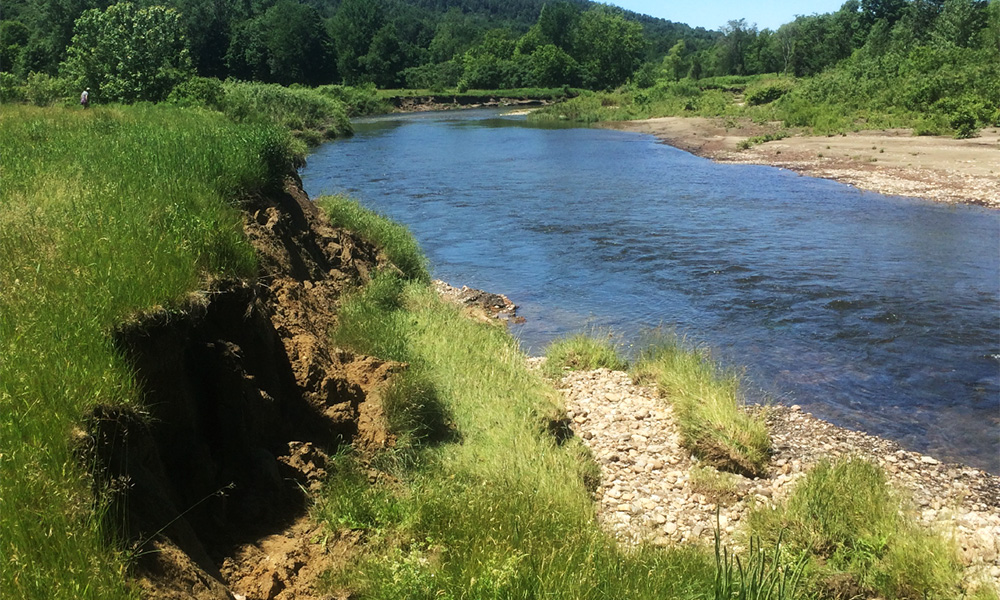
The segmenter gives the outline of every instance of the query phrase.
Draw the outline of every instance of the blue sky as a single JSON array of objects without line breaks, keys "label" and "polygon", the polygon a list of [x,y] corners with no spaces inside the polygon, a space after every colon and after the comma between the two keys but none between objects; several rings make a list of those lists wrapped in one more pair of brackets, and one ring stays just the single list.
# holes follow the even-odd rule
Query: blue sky
[{"label": "blue sky", "polygon": [[748,23],[756,23],[759,29],[769,28],[775,30],[782,24],[792,21],[796,15],[833,12],[839,9],[845,0],[686,0],[602,0],[609,3],[637,12],[711,30],[717,30],[733,19],[745,18]]}]

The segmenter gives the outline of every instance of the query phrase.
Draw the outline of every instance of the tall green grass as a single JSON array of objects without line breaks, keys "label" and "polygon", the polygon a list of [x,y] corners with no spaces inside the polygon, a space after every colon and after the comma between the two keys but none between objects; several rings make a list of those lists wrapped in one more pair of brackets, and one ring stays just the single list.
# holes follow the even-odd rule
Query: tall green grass
[{"label": "tall green grass", "polygon": [[625,370],[628,366],[626,361],[619,356],[618,350],[612,340],[608,337],[598,337],[594,335],[578,334],[552,342],[546,349],[546,359],[543,369],[543,373],[550,378],[557,378],[562,376],[564,369],[575,370],[591,370],[601,368],[605,368],[613,370]]},{"label": "tall green grass", "polygon": [[303,87],[286,87],[276,84],[226,81],[223,85],[225,93],[222,103],[222,111],[236,122],[260,122],[271,123],[298,132],[316,131],[326,138],[342,137],[353,132],[344,103],[334,95]]},{"label": "tall green grass", "polygon": [[722,372],[706,353],[685,348],[678,337],[660,332],[653,332],[645,342],[633,371],[636,380],[655,384],[660,394],[673,405],[682,436],[682,442],[692,453],[716,468],[751,476],[763,476],[770,454],[770,438],[763,420],[744,411],[739,398],[739,379],[735,374]]},{"label": "tall green grass", "polygon": [[757,507],[747,515],[750,530],[772,544],[781,536],[787,554],[804,557],[813,593],[826,597],[851,593],[890,599],[956,598],[961,596],[961,571],[953,544],[931,531],[919,527],[906,514],[906,505],[891,489],[882,469],[861,459],[851,458],[817,464],[799,483],[786,503],[775,508]]},{"label": "tall green grass", "polygon": [[412,428],[415,412],[433,406],[432,416],[451,433],[441,437],[404,435],[402,445],[373,461],[393,475],[371,484],[350,456],[335,460],[334,475],[316,505],[316,515],[332,524],[366,531],[367,551],[326,578],[330,591],[352,590],[367,598],[552,598],[581,599],[632,598],[705,598],[713,589],[736,593],[720,597],[791,598],[792,586],[767,596],[765,588],[782,577],[760,577],[760,569],[740,571],[732,560],[716,562],[708,548],[694,545],[666,549],[647,546],[624,548],[598,526],[589,485],[595,468],[579,439],[559,440],[548,431],[548,421],[562,411],[554,390],[528,368],[515,340],[504,329],[467,319],[456,307],[443,303],[429,287],[385,273],[344,303],[335,339],[355,349],[408,363],[403,379],[420,385],[403,384],[405,403],[386,405],[390,425],[398,422],[400,408]]},{"label": "tall green grass", "polygon": [[0,591],[9,598],[123,598],[133,596],[123,583],[124,562],[106,542],[83,468],[77,464],[70,439],[82,416],[96,404],[138,405],[140,395],[127,363],[112,347],[111,334],[119,323],[142,311],[177,308],[210,277],[252,277],[257,269],[252,249],[243,236],[241,214],[230,202],[241,195],[263,191],[280,182],[289,160],[287,134],[266,126],[233,124],[223,116],[158,107],[67,109],[6,106],[0,115],[0,382]]},{"label": "tall green grass", "polygon": [[384,251],[390,262],[400,269],[406,278],[429,283],[428,261],[419,246],[406,227],[362,206],[357,200],[341,195],[318,197],[315,202],[326,214],[334,226],[345,228],[355,232]]},{"label": "tall green grass", "polygon": [[555,391],[527,368],[525,358],[506,330],[466,319],[457,308],[442,303],[428,286],[396,281],[397,301],[386,292],[394,285],[378,279],[372,287],[346,302],[341,314],[342,329],[366,332],[357,348],[409,363],[407,377],[418,377],[424,386],[409,397],[432,398],[453,435],[445,439],[417,439],[404,468],[394,471],[400,484],[380,483],[371,492],[366,480],[354,487],[331,482],[330,493],[318,503],[318,514],[335,523],[359,522],[375,536],[369,553],[330,578],[330,587],[360,587],[366,598],[508,598],[512,597],[597,598],[694,598],[711,585],[715,567],[705,549],[623,549],[597,527],[593,503],[584,480],[593,470],[574,440],[562,445],[547,431],[547,421],[560,411]]}]

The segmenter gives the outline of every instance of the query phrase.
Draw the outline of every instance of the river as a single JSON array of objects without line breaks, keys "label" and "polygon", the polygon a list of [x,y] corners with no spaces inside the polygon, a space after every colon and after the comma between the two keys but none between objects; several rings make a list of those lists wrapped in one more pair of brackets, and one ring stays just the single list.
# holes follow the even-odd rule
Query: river
[{"label": "river", "polygon": [[592,128],[531,126],[524,117],[504,116],[494,109],[384,116],[355,122],[355,137],[326,144],[313,153],[300,173],[309,196],[344,192],[409,227],[430,258],[435,278],[509,295],[527,322],[512,328],[527,352],[540,354],[551,339],[582,331],[610,332],[631,354],[645,331],[659,326],[677,331],[691,343],[709,347],[721,363],[745,369],[747,397],[797,405],[833,423],[894,439],[910,449],[1000,473],[1000,211],[860,192],[848,186],[765,166],[717,164],[661,143],[647,135]]}]

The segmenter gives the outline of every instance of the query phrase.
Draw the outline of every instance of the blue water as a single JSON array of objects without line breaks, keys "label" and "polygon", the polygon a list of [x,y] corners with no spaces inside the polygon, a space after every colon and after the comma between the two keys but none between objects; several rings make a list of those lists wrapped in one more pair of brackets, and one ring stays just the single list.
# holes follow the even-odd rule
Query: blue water
[{"label": "blue water", "polygon": [[651,136],[600,129],[532,126],[524,119],[484,110],[387,116],[358,122],[354,138],[328,143],[311,155],[300,175],[310,196],[343,192],[409,226],[433,263],[434,277],[509,295],[527,321],[513,329],[527,352],[540,354],[551,339],[593,328],[610,328],[628,348],[649,328],[662,326],[677,330],[692,342],[708,345],[724,363],[746,368],[748,394],[796,404],[834,423],[895,439],[908,448],[1000,473],[1000,211],[879,195],[769,167],[715,164],[659,142]]}]

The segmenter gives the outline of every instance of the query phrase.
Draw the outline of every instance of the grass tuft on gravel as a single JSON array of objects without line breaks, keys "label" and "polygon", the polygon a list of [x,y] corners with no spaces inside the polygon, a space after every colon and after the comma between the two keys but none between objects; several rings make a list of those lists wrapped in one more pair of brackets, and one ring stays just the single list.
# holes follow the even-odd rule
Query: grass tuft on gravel
[{"label": "grass tuft on gravel", "polygon": [[722,372],[711,360],[707,353],[687,349],[675,335],[655,331],[647,336],[633,370],[633,378],[638,382],[655,384],[659,394],[673,405],[682,435],[682,444],[705,463],[718,469],[748,476],[760,476],[765,473],[770,454],[770,437],[763,419],[749,414],[743,409],[738,395],[739,379],[736,375]]},{"label": "grass tuft on gravel", "polygon": [[592,370],[602,368],[613,370],[625,370],[628,366],[626,361],[619,356],[618,349],[608,336],[600,337],[582,334],[578,334],[567,338],[557,340],[551,343],[546,350],[546,360],[542,370],[546,376],[554,379],[562,376],[564,370]]},{"label": "grass tuft on gravel", "polygon": [[796,487],[785,504],[771,508],[761,505],[747,513],[749,529],[767,543],[775,543],[780,538],[788,555],[805,556],[808,561],[806,569],[814,592],[823,597],[844,597],[858,595],[893,599],[960,598],[961,570],[954,545],[941,536],[916,524],[910,517],[907,506],[890,487],[883,469],[862,459],[845,457],[834,462],[824,461],[815,466]]}]

